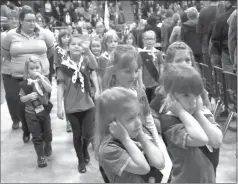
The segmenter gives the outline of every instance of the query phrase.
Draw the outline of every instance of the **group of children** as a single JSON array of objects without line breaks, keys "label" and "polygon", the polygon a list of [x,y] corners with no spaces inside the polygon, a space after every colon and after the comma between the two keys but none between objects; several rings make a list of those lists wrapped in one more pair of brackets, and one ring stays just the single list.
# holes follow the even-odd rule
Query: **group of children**
[{"label": "group of children", "polygon": [[[87,146],[92,143],[102,176],[105,182],[118,183],[130,183],[165,182],[182,183],[193,182],[202,183],[215,183],[215,173],[218,162],[219,148],[222,143],[223,135],[210,110],[209,99],[200,74],[195,62],[191,49],[184,42],[176,42],[170,45],[164,58],[159,50],[154,48],[156,37],[154,31],[147,31],[143,34],[144,48],[140,50],[131,44],[120,44],[115,31],[106,32],[102,40],[97,37],[91,38],[89,45],[81,35],[71,35],[64,30],[59,34],[58,41],[59,45],[56,49],[55,61],[57,81],[57,117],[63,119],[65,115],[72,128],[74,146],[78,160],[78,170],[81,174],[86,172],[86,165],[90,160]],[[35,148],[38,158],[38,166],[43,167],[47,165],[45,157],[52,154],[51,142],[52,138],[49,116],[50,110],[47,105],[47,94],[52,90],[48,79],[41,74],[42,68],[39,60],[35,57],[30,57],[26,64],[26,77],[20,93],[22,102],[26,102],[26,114],[27,120],[32,126],[31,131]],[[37,99],[39,103],[32,103]]]}]

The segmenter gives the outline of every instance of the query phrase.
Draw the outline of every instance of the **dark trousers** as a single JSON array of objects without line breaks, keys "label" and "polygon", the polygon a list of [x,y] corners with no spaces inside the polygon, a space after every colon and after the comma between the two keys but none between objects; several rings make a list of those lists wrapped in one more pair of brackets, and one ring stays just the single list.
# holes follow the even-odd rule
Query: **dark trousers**
[{"label": "dark trousers", "polygon": [[146,88],[145,92],[146,92],[147,97],[149,104],[151,102],[155,95],[155,88],[157,87],[154,87],[150,88]]},{"label": "dark trousers", "polygon": [[11,75],[3,74],[2,75],[3,81],[5,92],[5,96],[8,108],[11,118],[14,124],[15,123],[20,122],[19,111],[19,109],[17,105],[15,104],[19,104],[19,94],[17,94],[17,89],[16,91],[17,86],[15,85]]},{"label": "dark trousers", "polygon": [[51,122],[50,115],[46,113],[45,114],[44,116],[39,115],[35,114],[30,114],[32,113],[25,112],[25,116],[26,120],[29,130],[32,135],[32,141],[34,145],[36,152],[38,156],[44,156],[43,149],[43,142],[48,143],[50,143],[52,140],[52,135]]},{"label": "dark trousers", "polygon": [[88,140],[89,141],[93,138],[94,134],[94,108],[90,109],[85,111],[68,114],[67,115],[69,121],[71,125],[73,134],[73,142],[76,153],[79,160],[81,160],[83,157],[83,144],[84,140]]},{"label": "dark trousers", "polygon": [[25,116],[25,104],[20,101],[20,95],[19,97],[20,88],[19,83],[23,81],[23,79],[22,78],[18,78],[12,77],[12,80],[13,84],[12,82],[13,87],[12,89],[14,92],[15,97],[13,98],[17,99],[18,103],[15,104],[15,105],[18,110],[19,117],[22,124],[22,128],[24,135],[28,135],[30,134],[27,124]]}]

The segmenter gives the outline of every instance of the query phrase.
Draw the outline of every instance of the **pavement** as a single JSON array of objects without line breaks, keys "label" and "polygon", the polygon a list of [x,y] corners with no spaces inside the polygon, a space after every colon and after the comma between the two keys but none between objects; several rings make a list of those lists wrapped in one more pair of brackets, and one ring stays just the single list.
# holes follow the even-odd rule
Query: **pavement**
[{"label": "pavement", "polygon": [[[53,152],[52,156],[48,158],[48,166],[44,168],[38,168],[36,155],[31,141],[26,144],[23,143],[22,138],[22,129],[14,130],[11,129],[12,122],[8,110],[6,102],[1,99],[1,183],[104,183],[98,168],[98,163],[95,159],[94,153],[90,144],[89,149],[91,160],[87,168],[87,173],[83,174],[78,173],[77,168],[77,159],[72,140],[72,133],[66,133],[66,121],[58,119],[56,115],[56,84],[54,80],[51,101],[54,105],[51,115],[52,122],[53,140],[52,144]],[[237,145],[237,133],[234,129],[229,129],[224,139],[224,142],[221,148],[219,165],[217,169],[217,183],[237,183],[236,173],[237,173],[236,167],[237,159],[236,155]],[[233,128],[236,124],[236,122],[232,122]],[[3,92],[3,88],[1,88],[1,97]]]}]

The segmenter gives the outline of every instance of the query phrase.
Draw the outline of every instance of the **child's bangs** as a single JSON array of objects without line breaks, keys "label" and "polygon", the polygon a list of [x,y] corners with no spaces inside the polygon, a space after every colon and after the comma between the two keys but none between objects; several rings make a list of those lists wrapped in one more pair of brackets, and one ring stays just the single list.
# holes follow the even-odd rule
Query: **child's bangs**
[{"label": "child's bangs", "polygon": [[187,94],[192,94],[197,95],[201,94],[204,89],[203,82],[200,76],[195,75],[192,77],[188,75],[185,76],[176,78],[173,82],[171,87],[171,91],[172,93]]},{"label": "child's bangs", "polygon": [[140,67],[139,59],[139,55],[136,53],[132,51],[130,52],[125,53],[122,57],[119,66],[120,64],[120,68],[130,68],[132,64],[136,63],[137,67],[138,70]]}]

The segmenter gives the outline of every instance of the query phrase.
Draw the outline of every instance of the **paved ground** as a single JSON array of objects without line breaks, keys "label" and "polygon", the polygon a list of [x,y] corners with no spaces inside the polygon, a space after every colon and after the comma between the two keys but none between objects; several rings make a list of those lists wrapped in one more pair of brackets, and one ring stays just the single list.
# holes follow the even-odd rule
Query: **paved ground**
[{"label": "paved ground", "polygon": [[[66,125],[65,121],[57,119],[55,105],[52,111],[51,116],[52,120],[53,140],[52,147],[53,145],[53,155],[49,158],[48,167],[41,169],[38,168],[36,164],[36,157],[33,146],[31,142],[24,144],[22,140],[22,132],[20,129],[15,131],[11,131],[11,121],[5,101],[1,106],[1,183],[96,183],[103,182],[100,174],[98,170],[98,166],[97,162],[94,158],[94,154],[90,145],[90,149],[91,161],[87,168],[88,172],[85,174],[79,174],[77,170],[77,160],[72,141],[72,134],[66,132]],[[237,139],[235,131],[228,130],[228,132],[225,138],[224,143],[221,149],[220,158],[220,163],[217,172],[217,182],[228,183],[237,183],[236,174],[236,163],[237,161],[235,156],[237,148],[236,147]],[[54,82],[53,85],[52,102],[56,105],[56,86]]]}]

